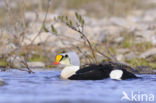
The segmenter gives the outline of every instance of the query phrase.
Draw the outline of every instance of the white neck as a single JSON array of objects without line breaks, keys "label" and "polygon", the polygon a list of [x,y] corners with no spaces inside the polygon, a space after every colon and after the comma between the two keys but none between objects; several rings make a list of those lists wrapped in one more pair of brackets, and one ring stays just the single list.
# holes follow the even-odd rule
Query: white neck
[{"label": "white neck", "polygon": [[67,79],[76,73],[76,71],[77,71],[81,68],[79,66],[69,65],[67,66],[63,69],[61,73],[61,77],[64,79]]}]

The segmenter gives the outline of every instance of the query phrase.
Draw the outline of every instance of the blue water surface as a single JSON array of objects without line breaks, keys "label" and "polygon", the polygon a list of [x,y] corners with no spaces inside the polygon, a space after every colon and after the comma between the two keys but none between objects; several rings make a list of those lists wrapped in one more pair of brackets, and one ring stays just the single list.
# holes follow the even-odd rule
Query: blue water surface
[{"label": "blue water surface", "polygon": [[[5,80],[4,81],[8,84],[7,85],[1,86],[0,89],[0,103],[113,103],[132,102],[136,103],[140,102],[139,97],[140,99],[142,95],[146,95],[145,96],[141,102],[147,102],[145,103],[151,102],[156,103],[156,75],[145,74],[143,75],[136,75],[143,78],[139,79],[135,79],[120,81],[108,79],[102,80],[85,80],[87,81],[81,80],[74,81],[68,80],[63,80],[59,78],[60,72],[61,71],[53,69],[51,70],[35,70],[35,74],[29,74],[26,72],[19,71],[17,70],[13,70],[5,72],[0,72],[0,78]],[[124,96],[123,92],[127,94],[130,99],[130,101],[126,99],[120,99]],[[154,101],[149,101],[151,95],[155,96],[154,97]],[[132,94],[135,95],[135,99],[133,98],[132,100]]]}]

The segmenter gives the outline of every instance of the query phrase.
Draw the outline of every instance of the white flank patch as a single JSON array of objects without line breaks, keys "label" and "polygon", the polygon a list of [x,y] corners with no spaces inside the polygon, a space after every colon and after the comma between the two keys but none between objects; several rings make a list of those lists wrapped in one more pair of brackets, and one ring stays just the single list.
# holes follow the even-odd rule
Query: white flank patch
[{"label": "white flank patch", "polygon": [[122,74],[123,76],[123,71],[121,70],[112,70],[110,74],[110,78],[112,79],[121,80]]},{"label": "white flank patch", "polygon": [[68,66],[64,68],[61,73],[61,77],[64,79],[67,79],[73,75],[74,75],[77,70],[79,70],[80,67],[78,66]]}]

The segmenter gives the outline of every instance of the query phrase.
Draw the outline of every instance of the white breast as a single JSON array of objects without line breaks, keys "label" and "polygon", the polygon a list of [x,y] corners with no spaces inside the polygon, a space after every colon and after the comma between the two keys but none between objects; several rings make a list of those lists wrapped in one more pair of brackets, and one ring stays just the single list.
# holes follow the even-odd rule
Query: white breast
[{"label": "white breast", "polygon": [[112,79],[121,80],[122,74],[123,76],[123,71],[121,70],[112,70],[110,74],[110,78]]},{"label": "white breast", "polygon": [[67,79],[76,73],[76,71],[78,71],[80,67],[78,66],[68,66],[64,68],[61,73],[61,77],[64,79]]}]

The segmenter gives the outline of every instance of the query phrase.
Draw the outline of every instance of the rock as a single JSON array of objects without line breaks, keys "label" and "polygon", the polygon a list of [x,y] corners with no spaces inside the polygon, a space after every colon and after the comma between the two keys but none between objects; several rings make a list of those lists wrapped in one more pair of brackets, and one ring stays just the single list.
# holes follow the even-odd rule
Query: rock
[{"label": "rock", "polygon": [[126,53],[125,57],[128,61],[129,60],[137,57],[135,53],[133,52],[131,52],[127,54]]},{"label": "rock", "polygon": [[108,39],[109,34],[108,31],[104,30],[100,32],[96,37],[94,35],[94,40],[98,41],[99,42],[106,42]]},{"label": "rock", "polygon": [[123,18],[115,17],[111,17],[110,20],[110,22],[113,22],[111,23],[119,26],[123,26],[127,25],[127,23],[125,19]]},{"label": "rock", "polygon": [[[16,49],[16,45],[14,43],[13,44],[11,40],[12,38],[8,33],[7,31],[2,31],[2,34],[4,35],[0,35],[0,45],[1,43],[0,50],[0,55],[8,54],[9,53],[13,50]],[[0,31],[1,31],[1,30],[0,29]]]},{"label": "rock", "polygon": [[114,41],[117,43],[121,43],[124,39],[123,37],[117,37],[117,39],[116,37]]},{"label": "rock", "polygon": [[20,68],[25,67],[23,63],[22,63],[24,60],[24,58],[19,56],[14,55],[10,57],[6,60],[9,62],[11,62],[11,64],[13,67]]},{"label": "rock", "polygon": [[0,86],[2,86],[6,84],[3,79],[0,79]]},{"label": "rock", "polygon": [[154,45],[156,45],[156,34],[152,36],[151,39],[151,43]]},{"label": "rock", "polygon": [[103,30],[107,30],[108,33],[114,36],[116,36],[117,34],[117,36],[122,32],[126,29],[125,28],[118,26],[111,25],[109,26],[103,27]]},{"label": "rock", "polygon": [[[152,8],[154,9],[151,9],[146,12],[145,12],[144,16],[145,15],[143,18],[143,20],[144,20],[147,21],[145,20],[151,21],[155,21],[156,15],[154,12],[156,12],[156,9]],[[154,0],[154,1],[155,1],[156,0]]]},{"label": "rock", "polygon": [[148,22],[152,22],[154,19],[155,18],[150,15],[145,15],[143,19],[144,21]]},{"label": "rock", "polygon": [[49,42],[56,41],[56,36],[50,33],[43,32],[38,36],[37,37],[35,36],[39,33],[35,33],[27,36],[28,37],[24,39],[23,44],[23,45],[27,44],[27,45],[31,43],[32,40],[36,37],[35,41],[34,39],[34,44],[38,44],[44,42]]},{"label": "rock", "polygon": [[26,12],[25,15],[25,19],[29,21],[35,21],[37,17],[37,13],[33,12]]},{"label": "rock", "polygon": [[45,64],[42,62],[27,62],[28,66],[31,68],[45,68]]},{"label": "rock", "polygon": [[120,48],[116,50],[118,51],[116,52],[123,54],[128,53],[130,50],[127,48]]},{"label": "rock", "polygon": [[116,59],[119,61],[123,60],[124,56],[121,54],[119,55],[118,56],[117,54]]},{"label": "rock", "polygon": [[156,35],[154,31],[152,30],[145,30],[147,31],[144,30],[142,31],[140,31],[136,32],[136,35],[142,37],[142,40],[144,41],[151,42],[154,46],[156,43]]},{"label": "rock", "polygon": [[[39,20],[37,21],[42,22],[43,21],[45,16],[45,12],[38,12],[40,13],[36,12],[27,12],[24,14],[27,21],[34,21]],[[52,13],[48,13],[46,20],[50,21],[51,20],[55,17],[59,16],[55,13],[56,14]]]},{"label": "rock", "polygon": [[[150,30],[139,30],[134,33],[136,34],[134,35],[139,36],[143,38],[147,41],[150,41],[151,35],[152,37],[155,33],[152,31]],[[149,27],[145,28],[147,29]]]},{"label": "rock", "polygon": [[34,24],[34,22],[30,22],[29,25],[29,29],[30,33],[28,34],[25,35],[28,36],[30,35],[30,36],[35,34],[36,33],[37,34],[41,28],[41,23],[36,21]]},{"label": "rock", "polygon": [[155,73],[152,69],[151,67],[147,66],[138,66],[137,68],[136,66],[136,71],[137,69],[138,73],[143,74],[154,74]]},{"label": "rock", "polygon": [[150,49],[146,51],[140,55],[140,58],[146,58],[153,55],[156,55],[156,48],[151,48],[153,49]]}]

